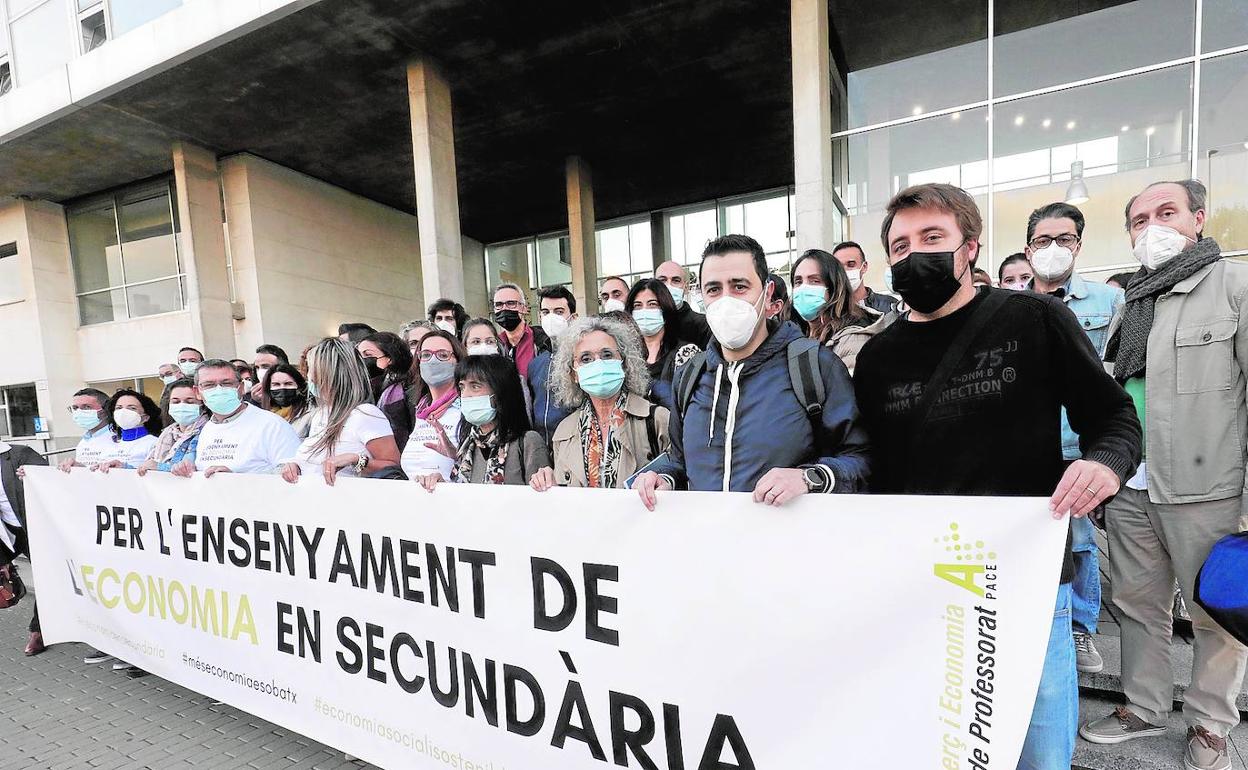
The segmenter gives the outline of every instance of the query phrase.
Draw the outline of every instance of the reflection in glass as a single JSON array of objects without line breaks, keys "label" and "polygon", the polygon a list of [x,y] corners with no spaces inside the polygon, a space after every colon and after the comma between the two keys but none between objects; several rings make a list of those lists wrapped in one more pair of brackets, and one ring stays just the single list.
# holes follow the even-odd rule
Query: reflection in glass
[{"label": "reflection in glass", "polygon": [[570,238],[566,235],[555,235],[536,239],[537,258],[539,285],[543,287],[572,283],[572,278]]},{"label": "reflection in glass", "polygon": [[1248,4],[1242,0],[1203,0],[1202,51],[1209,52],[1248,44]]},{"label": "reflection in glass", "polygon": [[112,200],[79,209],[71,209],[67,214],[67,225],[69,233],[72,259],[78,292],[82,292],[122,285],[124,279],[121,262],[121,251],[117,243],[117,227]]},{"label": "reflection in glass", "polygon": [[119,289],[78,296],[81,325],[86,325],[126,319],[126,311],[124,291]]},{"label": "reflection in glass", "polygon": [[182,4],[182,0],[112,0],[110,7],[115,35],[120,35],[176,8]]},{"label": "reflection in glass", "polygon": [[119,222],[122,239],[127,281],[133,283],[176,275],[180,272],[167,187],[156,194],[122,203]]},{"label": "reflection in glass", "polygon": [[130,318],[176,311],[182,308],[179,278],[165,280],[127,287],[127,296]]},{"label": "reflection in glass", "polygon": [[1248,250],[1248,52],[1207,60],[1202,64],[1201,81],[1198,162],[1199,175],[1208,188],[1206,234],[1214,238],[1224,250]]},{"label": "reflection in glass", "polygon": [[1069,198],[1072,166],[1081,162],[1089,200],[1079,205],[1087,221],[1078,265],[1081,269],[1131,263],[1132,255],[1123,227],[1123,207],[1128,198],[1153,181],[1186,178],[1190,172],[1189,143],[1191,123],[1190,107],[1192,68],[1185,65],[997,105],[994,139],[994,199],[996,232],[992,234],[990,254],[995,260],[1024,248],[1027,216],[1037,207]]},{"label": "reflection in glass", "polygon": [[1133,2],[1037,3],[1033,0],[995,0],[994,91],[996,96],[1005,96],[1172,60],[1192,55],[1195,12],[1195,0],[1137,0]]},{"label": "reflection in glass", "polygon": [[491,292],[501,283],[514,283],[527,291],[534,287],[530,278],[530,262],[532,257],[533,243],[531,239],[522,241],[488,246],[486,250],[487,278],[487,290]]},{"label": "reflection in glass", "polygon": [[38,409],[36,388],[31,385],[5,388],[3,395],[7,410],[8,426],[0,426],[0,435],[19,437],[26,437],[35,435],[35,418],[38,414]]}]

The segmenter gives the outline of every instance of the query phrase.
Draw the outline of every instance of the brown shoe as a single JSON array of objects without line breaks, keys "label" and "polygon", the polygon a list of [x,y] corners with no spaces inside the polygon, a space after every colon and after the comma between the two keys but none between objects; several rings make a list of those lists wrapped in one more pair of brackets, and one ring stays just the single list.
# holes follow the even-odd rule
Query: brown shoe
[{"label": "brown shoe", "polygon": [[1089,742],[1100,744],[1116,744],[1139,738],[1162,735],[1167,731],[1167,727],[1149,724],[1123,706],[1118,706],[1112,713],[1100,719],[1086,723],[1079,728],[1079,735]]},{"label": "brown shoe", "polygon": [[34,656],[42,653],[47,649],[44,643],[40,632],[32,632],[24,651],[25,656]]},{"label": "brown shoe", "polygon": [[1188,743],[1184,759],[1184,763],[1187,770],[1231,770],[1231,766],[1226,739],[1209,732],[1205,727],[1197,725],[1188,729],[1187,736]]}]

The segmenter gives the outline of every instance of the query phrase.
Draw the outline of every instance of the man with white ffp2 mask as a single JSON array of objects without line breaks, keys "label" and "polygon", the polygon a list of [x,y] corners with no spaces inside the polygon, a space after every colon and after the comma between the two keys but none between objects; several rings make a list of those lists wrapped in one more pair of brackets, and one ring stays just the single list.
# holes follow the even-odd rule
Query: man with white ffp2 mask
[{"label": "man with white ffp2 mask", "polygon": [[[681,366],[673,380],[674,409],[669,422],[671,449],[637,475],[631,484],[647,508],[654,510],[659,490],[681,489],[752,492],[755,502],[778,506],[806,493],[863,492],[868,475],[867,436],[861,425],[848,371],[832,351],[807,338],[789,321],[771,331],[763,318],[773,291],[763,248],[749,236],[728,234],[707,244],[699,273],[713,340],[708,349]],[[789,365],[790,356],[800,359],[802,376],[796,379]]]},{"label": "man with white ffp2 mask", "polygon": [[[1032,291],[1057,297],[1072,311],[1099,356],[1103,358],[1111,319],[1124,303],[1124,291],[1098,282],[1085,281],[1075,270],[1085,226],[1085,217],[1078,208],[1063,202],[1056,202],[1040,207],[1031,213],[1027,222],[1027,242],[1025,253],[1033,272]],[[1101,601],[1098,547],[1094,539],[1094,527],[1087,517],[1072,519],[1072,552],[1075,572],[1072,584],[1072,621],[1078,670],[1090,673],[1102,671],[1104,663],[1091,638],[1096,634]],[[1071,428],[1066,412],[1063,408],[1061,430],[1063,461],[1070,463],[1081,458],[1079,435]]]},{"label": "man with white ffp2 mask", "polygon": [[1242,530],[1246,458],[1244,438],[1248,433],[1248,316],[1243,305],[1248,292],[1248,265],[1224,259],[1218,243],[1203,236],[1207,189],[1197,180],[1151,184],[1126,204],[1126,228],[1141,269],[1129,280],[1122,317],[1112,322],[1106,358],[1114,361],[1114,376],[1130,394],[1144,429],[1144,460],[1106,508],[1113,600],[1121,626],[1123,707],[1080,728],[1083,738],[1101,744],[1166,734],[1175,685],[1171,668],[1172,581],[1177,577],[1192,616],[1195,652],[1192,678],[1184,697],[1183,717],[1188,726],[1184,767],[1193,770],[1230,770],[1226,736],[1239,722],[1237,699],[1248,663],[1248,651],[1193,601],[1195,579],[1213,545],[1222,537]]}]

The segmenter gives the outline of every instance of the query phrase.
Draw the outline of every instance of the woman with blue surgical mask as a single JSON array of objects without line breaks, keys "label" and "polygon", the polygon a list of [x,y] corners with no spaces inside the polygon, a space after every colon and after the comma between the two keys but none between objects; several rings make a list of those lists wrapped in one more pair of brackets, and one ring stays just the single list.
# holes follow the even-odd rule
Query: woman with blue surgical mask
[{"label": "woman with blue surgical mask", "polygon": [[441,442],[435,422],[444,434],[452,435],[457,433],[461,419],[459,397],[455,377],[456,366],[467,357],[464,346],[453,334],[440,329],[423,336],[414,352],[418,365],[423,392],[416,406],[415,419],[411,435],[402,452],[400,464],[408,479],[417,479],[437,472],[444,478],[449,478],[454,465],[454,455],[445,455],[429,447],[430,443]]},{"label": "woman with blue surgical mask", "polygon": [[807,335],[833,350],[852,372],[858,353],[870,337],[887,327],[897,317],[896,313],[882,314],[853,300],[854,287],[844,267],[831,253],[812,248],[801,255],[791,269],[790,278],[792,285],[791,301],[793,309],[808,325]]},{"label": "woman with blue surgical mask", "polygon": [[455,459],[448,479],[440,471],[421,476],[418,480],[427,491],[433,492],[438,484],[447,481],[457,483],[523,485],[541,468],[549,465],[549,452],[540,434],[532,430],[522,392],[523,386],[516,366],[509,358],[499,355],[470,355],[456,366],[455,377],[462,419],[454,441],[438,421],[432,423],[439,438],[425,446]]},{"label": "woman with blue surgical mask", "polygon": [[642,337],[643,349],[652,390],[645,395],[654,403],[670,410],[673,405],[671,385],[675,369],[698,353],[701,348],[678,338],[678,310],[668,288],[659,279],[641,279],[636,282],[627,296],[626,305]]},{"label": "woman with blue surgical mask", "polygon": [[553,486],[624,488],[628,479],[669,447],[669,409],[651,404],[644,396],[651,387],[642,345],[626,322],[607,315],[581,319],[573,322],[556,351],[550,370],[555,393],[562,404],[575,410],[559,424],[552,436],[553,464],[530,477],[530,486],[542,492]]},{"label": "woman with blue surgical mask", "polygon": [[160,434],[142,462],[124,462],[115,459],[100,465],[98,469],[107,472],[108,468],[119,467],[135,468],[141,477],[150,471],[170,472],[175,465],[184,460],[194,461],[200,431],[210,417],[195,389],[194,381],[188,377],[172,382],[169,388],[169,402],[164,411],[163,422],[167,425]]}]

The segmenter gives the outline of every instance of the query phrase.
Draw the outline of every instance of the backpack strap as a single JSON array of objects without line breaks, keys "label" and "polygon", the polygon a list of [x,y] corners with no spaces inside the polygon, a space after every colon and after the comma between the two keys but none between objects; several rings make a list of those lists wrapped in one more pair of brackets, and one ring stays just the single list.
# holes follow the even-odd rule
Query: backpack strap
[{"label": "backpack strap", "polygon": [[826,396],[825,386],[819,368],[819,356],[821,345],[816,341],[809,338],[802,338],[791,342],[787,345],[787,363],[790,380],[799,403],[812,422],[819,422]]},{"label": "backpack strap", "polygon": [[650,402],[648,414],[645,419],[646,429],[650,452],[647,462],[652,461],[659,453],[659,446],[655,419],[656,405]]},{"label": "backpack strap", "polygon": [[701,375],[705,369],[706,361],[705,351],[700,351],[676,370],[674,385],[675,404],[679,414],[683,417],[686,413]]}]

